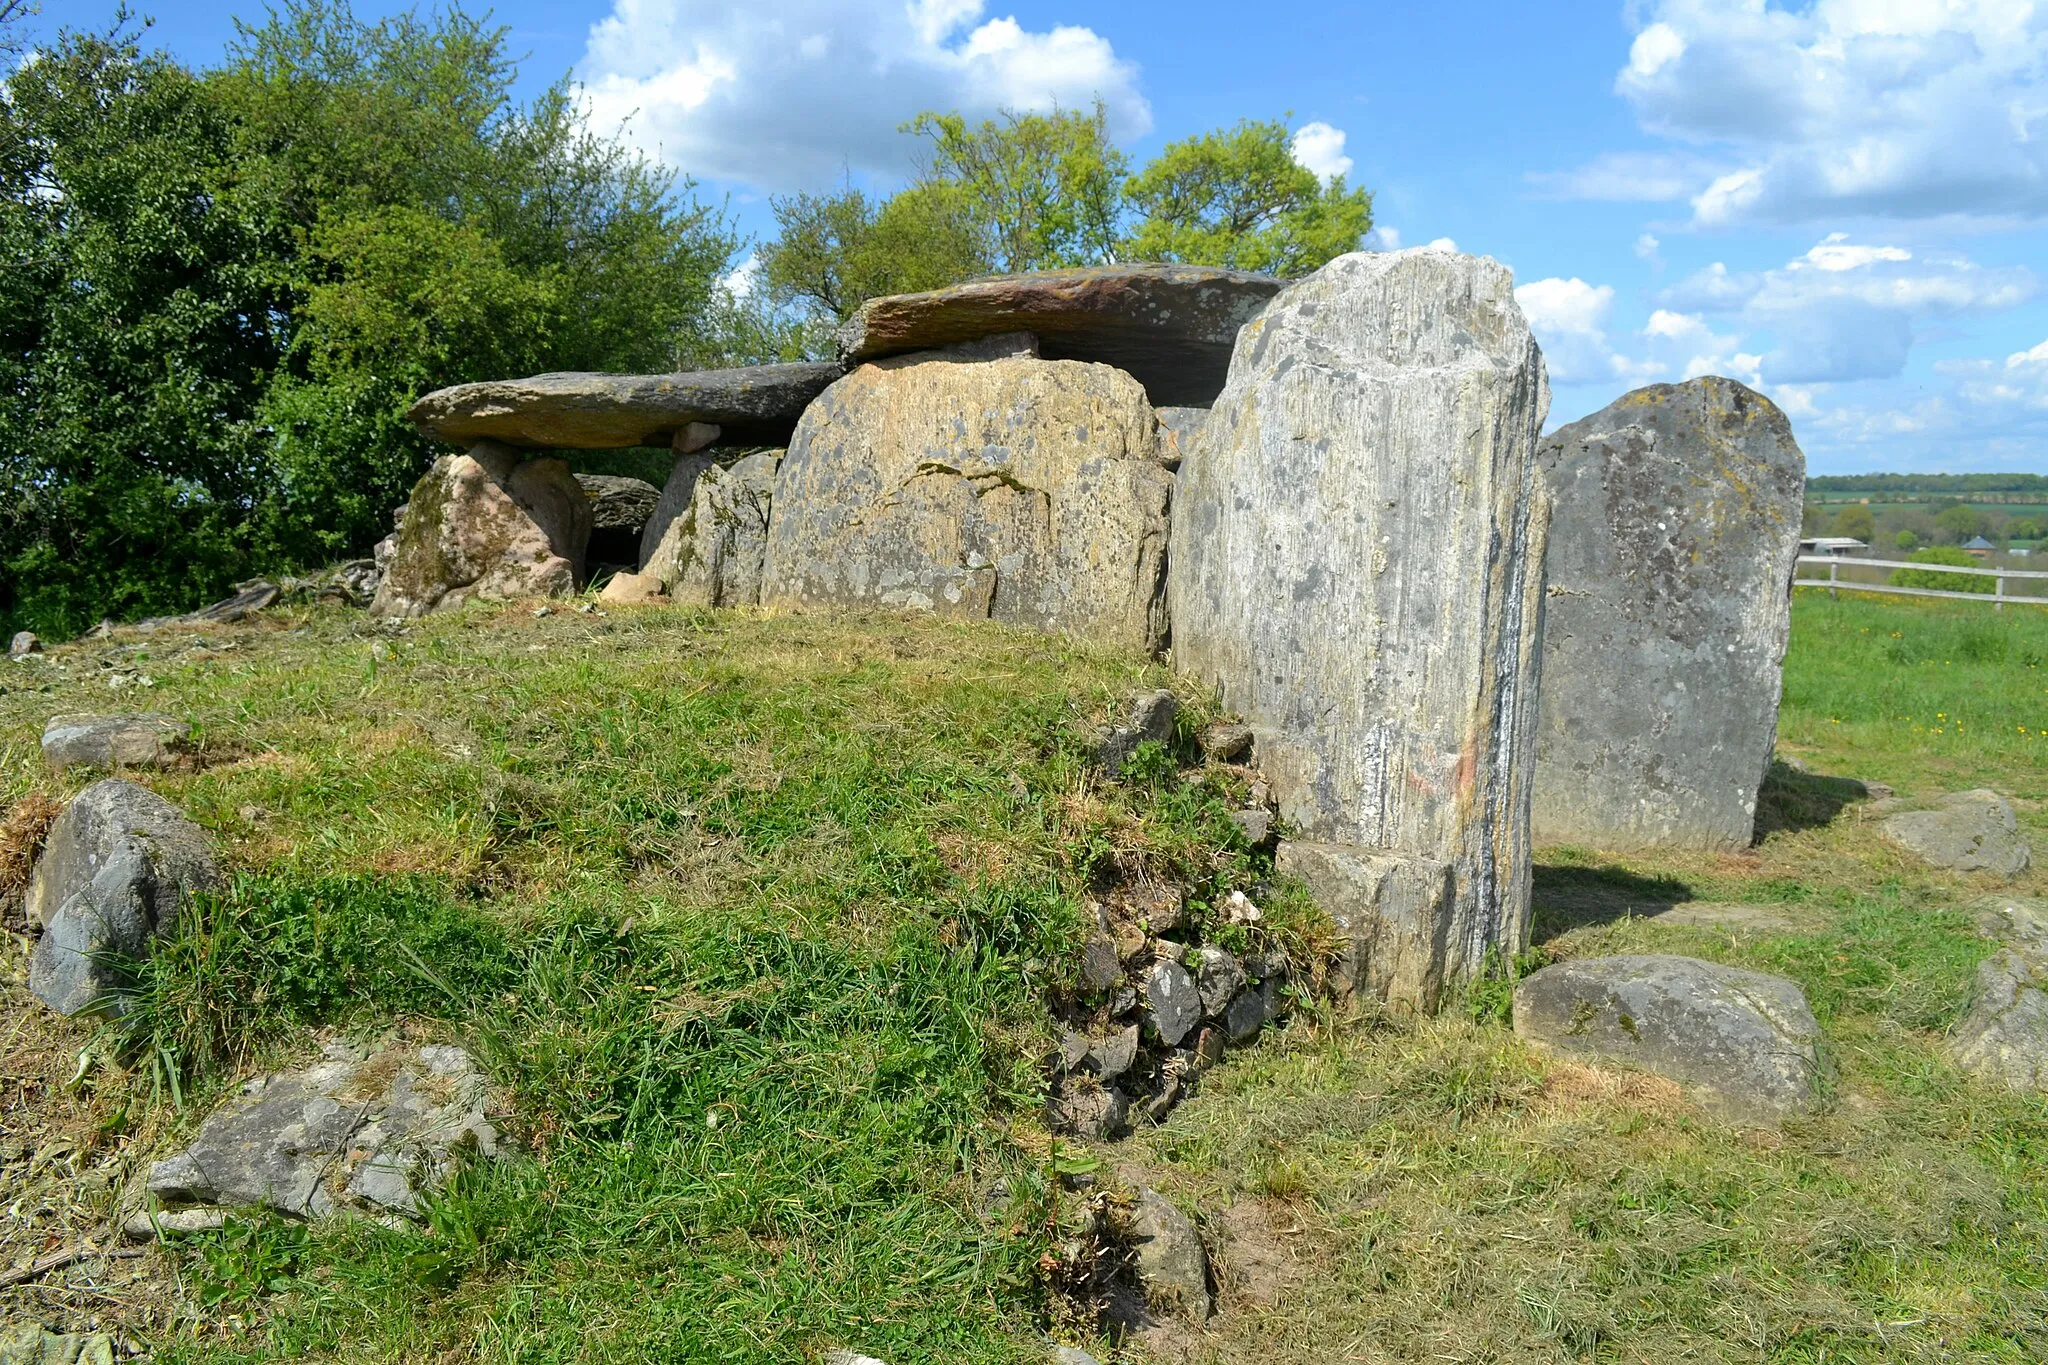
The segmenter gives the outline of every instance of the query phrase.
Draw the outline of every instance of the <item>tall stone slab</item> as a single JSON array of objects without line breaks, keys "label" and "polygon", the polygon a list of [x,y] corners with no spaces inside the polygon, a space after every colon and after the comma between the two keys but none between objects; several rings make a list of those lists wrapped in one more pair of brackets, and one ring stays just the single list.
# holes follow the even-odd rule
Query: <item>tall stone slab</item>
[{"label": "tall stone slab", "polygon": [[1640,389],[1544,440],[1538,461],[1555,507],[1546,571],[1547,600],[1534,830],[1539,841],[1621,850],[1661,847],[1733,849],[1750,845],[1758,790],[1772,756],[1804,491],[1805,463],[1785,415],[1765,397],[1728,378],[1710,377]]},{"label": "tall stone slab", "polygon": [[708,468],[695,482],[693,500],[685,513],[672,521],[646,562],[644,572],[660,580],[674,603],[710,607],[752,606],[759,604],[776,474],[783,452],[770,451],[753,454],[727,467]]},{"label": "tall stone slab", "polygon": [[1209,682],[1255,727],[1256,751],[1297,840],[1282,848],[1282,865],[1302,876],[1352,939],[1351,967],[1362,987],[1406,1008],[1433,1009],[1442,990],[1479,969],[1489,948],[1518,949],[1526,939],[1530,865],[1529,817],[1547,507],[1533,459],[1549,396],[1542,357],[1513,298],[1511,273],[1495,261],[1425,249],[1341,257],[1288,289],[1240,333],[1225,389],[1178,471],[1169,583],[1175,664]]},{"label": "tall stone slab", "polygon": [[994,620],[1149,651],[1163,644],[1167,512],[1173,477],[1162,463],[1155,413],[1137,379],[1108,365],[1020,356],[976,360],[936,354],[899,357],[863,365],[829,388],[803,416],[777,474],[760,602],[767,607],[884,607]]}]

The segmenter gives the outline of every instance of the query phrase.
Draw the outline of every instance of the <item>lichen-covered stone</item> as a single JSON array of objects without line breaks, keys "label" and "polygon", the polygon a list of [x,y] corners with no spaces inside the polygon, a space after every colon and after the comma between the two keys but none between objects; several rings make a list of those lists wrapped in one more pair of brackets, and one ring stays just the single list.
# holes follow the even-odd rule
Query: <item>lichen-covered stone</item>
[{"label": "lichen-covered stone", "polygon": [[661,579],[673,600],[681,604],[712,607],[750,606],[759,604],[780,451],[751,455],[728,467],[710,467],[695,477],[689,508],[670,524],[649,557],[644,571]]},{"label": "lichen-covered stone", "polygon": [[1690,958],[1664,955],[1631,955],[1567,961],[1538,971],[1517,983],[1512,1001],[1515,1033],[1553,1052],[1593,1062],[1621,1062],[1700,1089],[1711,1106],[1736,1117],[1776,1119],[1813,1110],[1821,1100],[1827,1075],[1820,1030],[1798,985],[1778,977]]},{"label": "lichen-covered stone", "polygon": [[24,914],[43,929],[30,961],[30,988],[46,1004],[67,1016],[101,1006],[115,983],[115,969],[102,955],[138,958],[148,954],[157,935],[168,929],[193,894],[217,885],[221,876],[205,834],[162,797],[131,782],[110,778],[89,786],[74,799],[51,826],[25,895]]},{"label": "lichen-covered stone", "polygon": [[1987,788],[1947,796],[1932,810],[1903,812],[1886,818],[1881,828],[1888,838],[1932,866],[1951,870],[1983,872],[2002,877],[2016,877],[2030,865],[2030,845],[2019,829],[2014,809],[2000,794]]},{"label": "lichen-covered stone", "polygon": [[769,535],[762,604],[789,607],[885,607],[1004,622],[1151,652],[1163,643],[1166,628],[1163,592],[1170,476],[1161,464],[1154,413],[1135,379],[1108,366],[1027,358],[962,361],[912,356],[862,366],[830,388],[806,413],[779,468]]},{"label": "lichen-covered stone", "polygon": [[151,712],[110,716],[79,714],[52,716],[46,723],[40,744],[44,761],[55,772],[74,766],[119,768],[160,767],[173,760],[190,733],[189,725],[172,717]]},{"label": "lichen-covered stone", "polygon": [[528,459],[506,446],[485,441],[465,455],[441,457],[413,489],[386,572],[370,610],[380,616],[417,616],[470,601],[571,596],[582,580],[583,558],[592,531],[592,504],[563,460],[551,458]]},{"label": "lichen-covered stone", "polygon": [[427,436],[459,446],[488,441],[530,449],[601,449],[645,446],[669,447],[694,425],[727,445],[778,445],[785,441],[805,407],[844,370],[837,364],[808,362],[653,375],[550,373],[523,379],[467,383],[429,393],[415,403],[407,415]]},{"label": "lichen-covered stone", "polygon": [[1756,798],[1773,750],[1804,492],[1805,462],[1785,415],[1766,398],[1729,378],[1710,377],[1640,389],[1543,440],[1537,459],[1552,496],[1534,821],[1538,841],[1613,848],[1746,848],[1752,839]]},{"label": "lichen-covered stone", "polygon": [[1499,263],[1433,250],[1342,257],[1287,289],[1240,333],[1227,384],[1177,478],[1169,590],[1176,665],[1209,683],[1254,727],[1259,766],[1272,783],[1281,818],[1304,840],[1355,849],[1358,859],[1413,860],[1421,872],[1398,882],[1418,895],[1394,908],[1383,895],[1355,909],[1332,901],[1347,882],[1321,887],[1323,908],[1353,924],[1364,956],[1400,965],[1371,973],[1404,1004],[1430,1010],[1441,987],[1476,971],[1490,948],[1517,949],[1527,933],[1529,821],[1546,506],[1532,458],[1549,397],[1541,358]]},{"label": "lichen-covered stone", "polygon": [[1130,1235],[1138,1273],[1149,1299],[1165,1311],[1190,1317],[1195,1323],[1205,1322],[1211,1311],[1206,1250],[1192,1221],[1169,1201],[1148,1187],[1138,1190],[1130,1221]]}]

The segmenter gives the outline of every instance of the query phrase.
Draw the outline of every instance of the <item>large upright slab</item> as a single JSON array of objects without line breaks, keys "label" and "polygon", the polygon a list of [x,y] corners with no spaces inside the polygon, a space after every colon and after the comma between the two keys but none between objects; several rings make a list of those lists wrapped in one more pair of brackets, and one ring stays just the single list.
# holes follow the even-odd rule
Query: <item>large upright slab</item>
[{"label": "large upright slab", "polygon": [[977,280],[924,293],[871,299],[840,329],[840,353],[848,363],[972,342],[1005,333],[1034,333],[1041,357],[1109,364],[1136,376],[1155,405],[1208,405],[1222,388],[1238,329],[1270,301],[1286,283],[1270,276],[1213,267],[1166,264],[1137,264],[1055,270]]},{"label": "large upright slab", "polygon": [[1638,390],[1544,440],[1538,459],[1555,508],[1546,575],[1548,589],[1535,810],[1537,840],[1622,850],[1658,847],[1742,849],[1751,843],[1758,790],[1773,752],[1806,467],[1785,415],[1765,397],[1727,378],[1709,377]]},{"label": "large upright slab", "polygon": [[1239,337],[1227,385],[1178,473],[1169,584],[1175,664],[1214,684],[1257,731],[1257,755],[1298,838],[1282,857],[1349,931],[1359,985],[1400,1005],[1432,1010],[1442,989],[1480,968],[1488,948],[1518,949],[1526,938],[1541,565],[1548,515],[1532,458],[1549,397],[1542,359],[1513,297],[1511,273],[1495,261],[1430,250],[1344,256],[1286,290]]},{"label": "large upright slab", "polygon": [[804,416],[777,473],[761,597],[762,606],[895,608],[994,620],[1149,651],[1163,644],[1167,509],[1173,480],[1161,461],[1157,422],[1143,390],[1131,376],[1107,366],[1020,356],[987,360],[908,356],[861,366],[826,392]]}]

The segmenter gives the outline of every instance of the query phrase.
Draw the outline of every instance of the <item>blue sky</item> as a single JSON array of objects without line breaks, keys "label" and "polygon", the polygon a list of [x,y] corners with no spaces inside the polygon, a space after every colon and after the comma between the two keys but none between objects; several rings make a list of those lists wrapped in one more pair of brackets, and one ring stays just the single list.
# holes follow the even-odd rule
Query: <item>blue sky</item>
[{"label": "blue sky", "polygon": [[[861,182],[888,187],[908,174],[916,147],[893,129],[922,108],[994,109],[1105,101],[1120,139],[1140,160],[1173,139],[1248,117],[1292,115],[1305,164],[1341,167],[1376,193],[1382,245],[1448,242],[1509,263],[1551,366],[1556,426],[1642,383],[1722,372],[1764,388],[1790,412],[1813,471],[2048,469],[2048,69],[2048,0],[1832,0],[1797,6],[1750,0],[1345,5],[963,0],[518,0],[495,7],[532,88],[573,70],[600,115],[731,202],[745,227],[766,231],[768,193],[830,187],[848,167]],[[196,65],[215,61],[231,34],[235,0],[157,0],[151,39]],[[104,23],[115,7],[106,0],[46,0],[44,25]],[[363,0],[359,13],[400,8]]]}]

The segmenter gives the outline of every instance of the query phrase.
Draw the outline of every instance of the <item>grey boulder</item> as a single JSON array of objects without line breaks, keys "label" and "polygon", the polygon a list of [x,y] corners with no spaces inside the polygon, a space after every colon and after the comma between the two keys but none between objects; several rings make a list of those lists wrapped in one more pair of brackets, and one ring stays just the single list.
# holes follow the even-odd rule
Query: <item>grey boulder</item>
[{"label": "grey boulder", "polygon": [[1130,1238],[1141,1283],[1147,1291],[1148,1300],[1168,1312],[1188,1317],[1197,1323],[1205,1322],[1211,1311],[1206,1250],[1192,1222],[1167,1199],[1147,1187],[1138,1191],[1130,1223]]},{"label": "grey boulder", "polygon": [[711,607],[754,606],[760,602],[775,484],[781,451],[754,453],[728,467],[708,467],[695,478],[687,511],[670,522],[642,570],[659,578],[675,603]]},{"label": "grey boulder", "polygon": [[426,436],[460,446],[488,440],[530,449],[589,449],[672,446],[692,426],[718,429],[711,439],[736,446],[784,444],[807,406],[844,371],[833,363],[797,363],[643,376],[556,372],[524,379],[463,384],[429,393],[414,403],[407,415]]},{"label": "grey boulder", "polygon": [[367,1054],[329,1044],[321,1061],[304,1070],[261,1078],[208,1118],[187,1150],[150,1167],[148,1192],[167,1205],[268,1206],[292,1217],[311,1218],[346,1211],[416,1215],[421,1195],[437,1187],[466,1150],[487,1158],[497,1155],[497,1134],[487,1115],[489,1085],[463,1048],[452,1046],[394,1046]]},{"label": "grey boulder", "polygon": [[1958,1064],[1972,1074],[2022,1092],[2048,1091],[2048,965],[2010,948],[2002,948],[1978,966],[1971,1005],[1952,1031],[1951,1050]]},{"label": "grey boulder", "polygon": [[925,293],[872,299],[839,331],[840,356],[849,364],[1024,331],[1036,335],[1038,353],[1047,359],[1089,361],[1113,366],[1135,376],[1157,406],[1206,405],[1222,389],[1237,333],[1286,283],[1270,276],[1203,266],[1144,264],[1064,269],[976,280]]},{"label": "grey boulder", "polygon": [[1095,759],[1110,777],[1121,777],[1125,765],[1140,745],[1149,742],[1170,746],[1174,738],[1179,710],[1178,700],[1170,690],[1158,689],[1138,693],[1132,698],[1124,723],[1109,728],[1095,744]]},{"label": "grey boulder", "polygon": [[1596,1063],[1622,1063],[1698,1089],[1711,1108],[1738,1119],[1776,1120],[1812,1111],[1821,1103],[1829,1074],[1818,1026],[1797,984],[1761,973],[1680,956],[1631,955],[1568,961],[1542,969],[1516,984],[1513,999],[1513,1026],[1518,1036],[1555,1054]]},{"label": "grey boulder", "polygon": [[1790,618],[1789,583],[1798,549],[1806,465],[1787,418],[1769,399],[1732,380],[1713,376],[1640,389],[1543,439],[1537,461],[1552,498],[1533,821],[1537,841],[1626,850],[1657,847],[1740,849],[1751,843],[1757,792],[1772,758]]},{"label": "grey boulder", "polygon": [[191,895],[217,885],[221,877],[204,833],[164,799],[140,786],[108,778],[81,791],[51,826],[25,895],[24,914],[43,929],[30,961],[30,988],[46,1005],[68,1016],[99,1006],[116,983],[113,967],[101,955],[137,958],[147,955],[155,938],[170,927]]},{"label": "grey boulder", "polygon": [[2009,802],[1995,791],[1980,789],[1947,796],[1935,809],[1894,814],[1884,821],[1881,829],[1892,841],[1934,867],[1963,871],[1979,871],[2010,878],[2026,870],[2030,863],[2030,846],[2018,827],[2016,816]]},{"label": "grey boulder", "polygon": [[53,716],[46,723],[40,745],[45,764],[55,772],[76,766],[119,768],[160,767],[173,760],[190,733],[190,726],[175,718],[154,712],[109,716],[78,714]]}]

